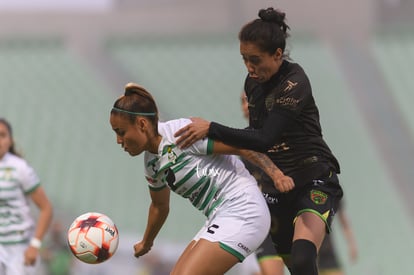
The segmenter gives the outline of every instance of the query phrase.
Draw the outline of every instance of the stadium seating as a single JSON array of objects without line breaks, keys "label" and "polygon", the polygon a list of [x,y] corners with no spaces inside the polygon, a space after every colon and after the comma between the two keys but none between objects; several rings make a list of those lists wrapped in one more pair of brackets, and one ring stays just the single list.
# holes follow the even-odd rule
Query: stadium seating
[{"label": "stadium seating", "polygon": [[[140,201],[135,199],[140,181],[132,181],[128,171],[134,172],[135,167],[115,143],[115,136],[109,125],[109,111],[117,95],[111,94],[82,60],[70,52],[62,40],[52,38],[22,39],[5,40],[0,43],[0,72],[5,81],[0,81],[1,99],[1,115],[10,120],[15,129],[16,142],[28,160],[37,170],[45,187],[55,206],[75,216],[88,211],[104,211],[122,224],[125,220],[128,226],[133,226],[134,220],[125,217],[123,209],[128,209],[129,203]],[[118,211],[122,218],[117,218]],[[128,187],[122,187],[126,182]],[[127,193],[132,195],[126,198]]]},{"label": "stadium seating", "polygon": [[109,53],[129,74],[133,80],[147,87],[154,95],[165,115],[164,119],[169,119],[193,116],[198,116],[240,127],[246,124],[242,117],[240,101],[240,94],[243,88],[243,80],[245,76],[245,72],[241,57],[238,52],[238,45],[236,40],[223,37],[213,37],[204,38],[198,37],[191,37],[164,39],[149,38],[131,39],[114,38],[109,41],[107,47]]},{"label": "stadium seating", "polygon": [[414,136],[414,116],[412,110],[412,106],[414,102],[414,95],[412,92],[414,85],[414,80],[412,76],[411,64],[414,62],[414,36],[411,30],[406,32],[400,31],[389,33],[381,33],[377,34],[371,46],[375,57],[387,83],[388,83],[390,89],[393,97],[405,118],[405,122],[410,129],[413,136]]}]

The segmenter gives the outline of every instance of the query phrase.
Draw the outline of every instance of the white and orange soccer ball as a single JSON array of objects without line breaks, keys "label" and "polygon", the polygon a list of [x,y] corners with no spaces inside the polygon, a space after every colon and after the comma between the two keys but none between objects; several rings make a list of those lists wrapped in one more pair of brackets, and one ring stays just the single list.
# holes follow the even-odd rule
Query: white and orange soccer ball
[{"label": "white and orange soccer ball", "polygon": [[68,244],[72,253],[75,257],[83,262],[90,264],[96,264],[104,262],[113,256],[117,249],[119,240],[118,230],[115,224],[107,215],[95,212],[88,212],[77,217],[73,222],[69,228],[67,236]]}]

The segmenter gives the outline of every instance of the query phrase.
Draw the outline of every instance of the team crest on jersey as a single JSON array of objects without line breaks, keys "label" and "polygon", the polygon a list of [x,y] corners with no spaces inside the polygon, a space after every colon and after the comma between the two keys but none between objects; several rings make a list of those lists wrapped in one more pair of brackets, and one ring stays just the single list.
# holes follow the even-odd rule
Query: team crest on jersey
[{"label": "team crest on jersey", "polygon": [[323,192],[322,192],[318,190],[311,190],[310,193],[310,198],[315,204],[320,205],[325,204],[328,197],[328,195]]},{"label": "team crest on jersey", "polygon": [[10,167],[6,167],[2,169],[0,169],[1,170],[3,170],[3,174],[4,173],[2,177],[0,178],[7,181],[11,180],[13,175],[13,171],[14,169]]},{"label": "team crest on jersey", "polygon": [[175,147],[175,145],[171,144],[173,145],[166,145],[163,149],[162,155],[167,154],[167,158],[170,163],[175,164],[177,158],[177,154],[176,154],[175,150],[173,150]]},{"label": "team crest on jersey", "polygon": [[267,110],[270,111],[273,109],[274,103],[274,96],[272,93],[266,97],[265,100],[265,105]]}]

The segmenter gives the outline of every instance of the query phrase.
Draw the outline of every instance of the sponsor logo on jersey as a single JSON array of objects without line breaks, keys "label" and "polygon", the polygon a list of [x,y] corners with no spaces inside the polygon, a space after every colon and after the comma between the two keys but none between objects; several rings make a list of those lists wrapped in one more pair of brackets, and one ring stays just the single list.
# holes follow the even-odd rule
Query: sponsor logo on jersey
[{"label": "sponsor logo on jersey", "polygon": [[300,101],[300,100],[290,97],[282,97],[275,100],[277,105],[287,106],[296,107]]},{"label": "sponsor logo on jersey", "polygon": [[290,149],[289,145],[287,143],[283,142],[279,144],[276,144],[269,149],[268,152],[270,153],[274,153],[282,151],[286,151]]},{"label": "sponsor logo on jersey", "polygon": [[198,178],[200,178],[204,176],[214,177],[219,175],[218,167],[217,169],[213,168],[208,168],[210,169],[204,168],[200,168],[198,164],[197,163],[196,169],[196,173]]},{"label": "sponsor logo on jersey", "polygon": [[293,82],[289,80],[287,82],[287,86],[285,87],[284,92],[287,92],[291,90],[296,86],[297,86],[298,82]]}]

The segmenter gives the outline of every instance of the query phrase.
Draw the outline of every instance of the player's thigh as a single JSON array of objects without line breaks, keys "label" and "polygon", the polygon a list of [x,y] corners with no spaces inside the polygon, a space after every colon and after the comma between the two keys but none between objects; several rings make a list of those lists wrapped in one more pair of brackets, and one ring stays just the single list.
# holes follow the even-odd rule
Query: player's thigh
[{"label": "player's thigh", "polygon": [[333,171],[329,171],[325,174],[320,176],[318,180],[314,180],[313,184],[309,184],[303,187],[303,189],[297,198],[296,208],[299,214],[296,219],[294,227],[294,235],[293,240],[302,239],[306,239],[311,241],[319,248],[325,236],[325,233],[330,231],[330,226],[331,224],[340,201],[343,195],[342,188],[340,187],[337,175]]},{"label": "player's thigh", "polygon": [[232,267],[239,262],[238,258],[233,255],[222,248],[218,242],[211,242],[204,239],[200,239],[188,250],[186,249],[173,269],[171,275],[195,275],[193,274],[202,275],[221,275],[228,271]]},{"label": "player's thigh", "polygon": [[186,260],[186,259],[191,252],[192,249],[197,242],[198,241],[192,240],[188,245],[180,256],[176,263],[174,268],[178,268],[184,261],[184,265]]},{"label": "player's thigh", "polygon": [[259,262],[261,273],[263,275],[283,275],[284,273],[285,265],[282,259],[283,258],[279,258],[273,257],[275,258],[271,258],[263,259],[263,260]]},{"label": "player's thigh", "polygon": [[325,236],[326,230],[326,223],[316,214],[312,212],[304,212],[298,216],[295,223],[293,241],[300,239],[305,239],[311,241],[319,248]]}]

